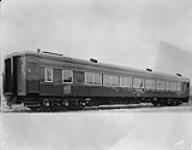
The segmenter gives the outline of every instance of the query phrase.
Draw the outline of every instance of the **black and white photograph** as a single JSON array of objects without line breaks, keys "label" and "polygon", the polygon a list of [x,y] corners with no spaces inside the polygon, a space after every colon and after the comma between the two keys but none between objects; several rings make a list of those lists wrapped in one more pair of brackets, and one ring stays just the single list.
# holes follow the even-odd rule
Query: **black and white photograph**
[{"label": "black and white photograph", "polygon": [[0,33],[1,53],[0,102],[0,150],[61,150],[65,149],[70,150],[168,150],[192,150],[192,72],[192,0],[77,0],[1,0],[0,5]]}]

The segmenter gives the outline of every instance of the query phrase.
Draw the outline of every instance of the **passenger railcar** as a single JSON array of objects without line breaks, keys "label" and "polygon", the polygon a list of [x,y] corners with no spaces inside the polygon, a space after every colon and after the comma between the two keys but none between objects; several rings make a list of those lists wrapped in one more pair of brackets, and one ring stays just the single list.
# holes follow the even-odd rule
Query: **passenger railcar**
[{"label": "passenger railcar", "polygon": [[184,102],[188,102],[189,94],[189,79],[181,76],[160,73],[144,70],[138,70],[130,68],[106,64],[99,63],[95,60],[87,61],[61,56],[63,55],[52,54],[41,52],[24,52],[22,53],[14,53],[7,56],[5,60],[4,83],[4,94],[7,98],[8,103],[22,103],[26,106],[32,109],[41,108],[54,108],[59,106],[67,108],[76,107],[83,107],[87,105],[116,104],[122,104],[146,102],[150,102],[156,105],[178,105]]}]

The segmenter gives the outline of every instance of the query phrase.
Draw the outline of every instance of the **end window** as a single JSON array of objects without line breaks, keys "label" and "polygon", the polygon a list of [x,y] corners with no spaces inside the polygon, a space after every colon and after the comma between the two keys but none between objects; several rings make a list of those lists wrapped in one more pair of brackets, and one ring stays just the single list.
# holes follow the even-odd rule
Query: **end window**
[{"label": "end window", "polygon": [[45,82],[53,82],[53,69],[51,68],[45,68],[44,72],[44,76]]}]

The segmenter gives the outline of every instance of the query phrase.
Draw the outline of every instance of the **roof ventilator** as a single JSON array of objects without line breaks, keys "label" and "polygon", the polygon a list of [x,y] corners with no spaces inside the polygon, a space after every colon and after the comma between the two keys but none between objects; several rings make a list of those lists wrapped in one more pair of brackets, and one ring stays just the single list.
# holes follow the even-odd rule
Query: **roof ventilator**
[{"label": "roof ventilator", "polygon": [[176,73],[177,76],[181,77],[182,75],[180,73]]},{"label": "roof ventilator", "polygon": [[97,59],[91,58],[90,57],[90,61],[94,63],[98,63]]},{"label": "roof ventilator", "polygon": [[152,69],[148,68],[146,68],[147,71],[152,72]]}]

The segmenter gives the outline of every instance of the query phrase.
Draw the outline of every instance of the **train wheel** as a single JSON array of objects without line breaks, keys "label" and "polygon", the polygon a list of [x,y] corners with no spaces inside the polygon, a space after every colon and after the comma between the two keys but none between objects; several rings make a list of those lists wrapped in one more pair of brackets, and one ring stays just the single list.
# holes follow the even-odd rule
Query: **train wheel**
[{"label": "train wheel", "polygon": [[182,103],[179,99],[177,102],[176,100],[176,104],[177,106],[182,104]]},{"label": "train wheel", "polygon": [[51,111],[52,107],[51,105],[51,101],[50,100],[46,98],[47,99],[43,99],[42,108],[41,110],[45,112],[47,112]]},{"label": "train wheel", "polygon": [[81,106],[85,107],[86,106],[86,102],[85,101],[81,101]]},{"label": "train wheel", "polygon": [[81,100],[78,102],[77,109],[84,109],[86,105],[86,101],[85,100]]},{"label": "train wheel", "polygon": [[151,102],[156,108],[159,104],[158,99],[157,98],[153,98]]},{"label": "train wheel", "polygon": [[32,107],[29,109],[33,112],[36,112],[38,108],[36,107]]},{"label": "train wheel", "polygon": [[62,105],[66,107],[69,107],[70,105],[69,101],[66,99],[62,101]]},{"label": "train wheel", "polygon": [[168,106],[172,106],[172,100],[170,99],[168,99],[167,104]]},{"label": "train wheel", "polygon": [[152,102],[152,103],[156,108],[158,105],[158,103],[156,102]]},{"label": "train wheel", "polygon": [[50,103],[49,99],[44,99],[43,102],[43,106],[48,107],[50,107]]},{"label": "train wheel", "polygon": [[176,100],[173,100],[172,103],[173,106],[176,106],[177,104]]},{"label": "train wheel", "polygon": [[162,106],[166,106],[167,104],[167,103],[163,98],[160,102],[161,107]]},{"label": "train wheel", "polygon": [[168,106],[176,106],[176,100],[172,99],[171,98],[168,102]]}]

